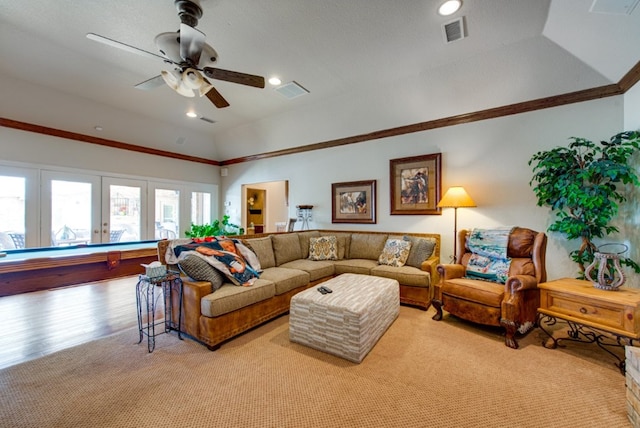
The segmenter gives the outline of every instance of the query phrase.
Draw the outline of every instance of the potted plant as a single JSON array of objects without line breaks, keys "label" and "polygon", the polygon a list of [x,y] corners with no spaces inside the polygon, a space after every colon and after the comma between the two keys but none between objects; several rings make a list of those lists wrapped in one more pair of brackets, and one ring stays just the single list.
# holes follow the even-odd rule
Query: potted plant
[{"label": "potted plant", "polygon": [[229,216],[224,214],[222,221],[218,219],[214,220],[211,224],[203,224],[201,225],[191,224],[191,229],[185,232],[185,236],[189,238],[216,236],[236,235],[240,235],[244,233],[244,229],[237,225],[229,222]]},{"label": "potted plant", "polygon": [[[625,191],[629,190],[625,185],[640,186],[640,182],[633,166],[629,165],[632,156],[640,150],[640,133],[636,131],[629,131],[616,134],[607,141],[603,141],[598,144],[584,138],[572,137],[568,147],[557,147],[553,149],[536,153],[529,161],[529,165],[533,165],[533,176],[530,183],[537,198],[537,206],[549,206],[555,214],[555,220],[547,230],[565,235],[568,240],[581,239],[580,248],[570,252],[570,258],[579,265],[580,271],[579,278],[585,278],[584,273],[586,267],[593,263],[597,247],[593,241],[620,230],[610,223],[617,216],[619,205],[626,201]],[[640,265],[630,258],[620,257],[620,263],[633,269],[636,273],[640,273]]]}]

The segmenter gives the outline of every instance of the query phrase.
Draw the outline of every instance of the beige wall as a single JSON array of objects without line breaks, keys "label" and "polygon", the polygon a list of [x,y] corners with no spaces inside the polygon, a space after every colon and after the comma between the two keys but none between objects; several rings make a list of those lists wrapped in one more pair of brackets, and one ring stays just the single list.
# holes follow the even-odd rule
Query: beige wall
[{"label": "beige wall", "polygon": [[[534,153],[567,143],[570,136],[578,136],[595,140],[606,139],[623,129],[623,97],[619,96],[478,122],[323,150],[228,166],[228,176],[222,178],[221,197],[232,204],[227,208],[232,216],[239,210],[241,184],[288,179],[290,184],[290,215],[295,215],[295,205],[314,204],[312,227],[341,229],[428,232],[441,233],[443,240],[442,257],[444,261],[453,252],[453,210],[447,208],[439,215],[402,216],[390,215],[389,188],[389,159],[442,152],[442,182],[443,192],[451,185],[464,185],[479,207],[458,210],[458,228],[489,227],[504,225],[517,225],[545,231],[551,221],[548,208],[537,207],[535,197],[529,184],[532,174],[528,161]],[[331,224],[331,182],[377,179],[377,224]],[[580,245],[555,234],[549,234],[547,268],[550,279],[575,275],[578,267],[568,258],[568,252]],[[638,225],[632,218],[626,217],[622,236],[613,236],[606,241],[626,242],[636,251],[640,241],[631,230]],[[636,275],[630,278],[629,283],[640,286]],[[634,205],[635,218],[639,212]]]}]

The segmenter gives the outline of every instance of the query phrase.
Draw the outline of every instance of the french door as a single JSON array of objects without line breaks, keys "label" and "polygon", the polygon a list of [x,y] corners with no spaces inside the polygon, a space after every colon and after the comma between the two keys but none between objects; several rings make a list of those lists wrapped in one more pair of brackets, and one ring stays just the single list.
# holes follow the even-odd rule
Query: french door
[{"label": "french door", "polygon": [[74,245],[140,241],[180,237],[190,228],[190,222],[201,224],[209,223],[217,211],[218,189],[216,185],[172,182],[164,183],[135,178],[120,178],[75,172],[0,165],[0,250],[56,246],[61,247]]},{"label": "french door", "polygon": [[101,242],[100,225],[101,218],[100,205],[100,177],[90,175],[52,171],[42,171],[41,178],[42,197],[40,238],[41,246],[66,246]]},{"label": "french door", "polygon": [[142,180],[102,177],[102,212],[100,228],[101,242],[105,243],[126,242],[133,242],[154,238],[146,236],[147,226],[146,222],[147,218],[142,214],[147,212],[147,182]]}]

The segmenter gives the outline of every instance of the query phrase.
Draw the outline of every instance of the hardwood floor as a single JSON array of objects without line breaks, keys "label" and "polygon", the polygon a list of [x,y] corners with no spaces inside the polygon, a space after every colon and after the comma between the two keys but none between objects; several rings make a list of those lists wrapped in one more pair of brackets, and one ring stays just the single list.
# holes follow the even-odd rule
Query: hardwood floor
[{"label": "hardwood floor", "polygon": [[137,326],[137,315],[135,291],[138,275],[43,291],[0,297],[0,324],[3,328],[0,332],[0,369],[49,354],[54,352]]}]

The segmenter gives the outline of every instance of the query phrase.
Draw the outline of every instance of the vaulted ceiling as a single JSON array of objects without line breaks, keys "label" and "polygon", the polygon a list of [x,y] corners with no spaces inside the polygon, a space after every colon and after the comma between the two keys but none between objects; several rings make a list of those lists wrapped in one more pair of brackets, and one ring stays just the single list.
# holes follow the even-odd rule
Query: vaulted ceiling
[{"label": "vaulted ceiling", "polygon": [[[222,81],[211,81],[231,105],[219,110],[205,98],[184,98],[165,85],[147,92],[133,87],[167,68],[163,62],[90,41],[85,34],[94,33],[155,53],[154,37],[159,33],[178,30],[179,21],[173,0],[0,0],[0,117],[131,144],[219,161],[390,128],[617,83],[640,62],[640,5],[630,13],[623,0],[464,0],[461,10],[449,18],[435,13],[442,0],[351,0],[301,1],[200,0],[204,13],[197,26],[219,55],[217,67],[300,83],[310,93],[289,100],[269,86],[259,89]],[[466,38],[445,44],[442,25],[462,16],[466,27]],[[189,109],[216,123],[185,117]],[[627,1],[632,8],[637,0]]]}]

